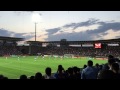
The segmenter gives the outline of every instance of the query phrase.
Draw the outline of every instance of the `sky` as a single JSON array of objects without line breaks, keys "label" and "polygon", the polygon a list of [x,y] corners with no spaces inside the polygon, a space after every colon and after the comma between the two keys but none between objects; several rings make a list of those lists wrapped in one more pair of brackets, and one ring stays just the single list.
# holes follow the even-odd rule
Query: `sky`
[{"label": "sky", "polygon": [[62,39],[67,39],[67,41],[81,41],[96,40],[100,40],[113,39],[120,38],[120,11],[0,11],[0,36],[15,37],[21,38],[25,38],[25,41],[34,41],[35,39],[34,34],[35,36],[35,24],[36,22],[37,41],[59,41]]}]

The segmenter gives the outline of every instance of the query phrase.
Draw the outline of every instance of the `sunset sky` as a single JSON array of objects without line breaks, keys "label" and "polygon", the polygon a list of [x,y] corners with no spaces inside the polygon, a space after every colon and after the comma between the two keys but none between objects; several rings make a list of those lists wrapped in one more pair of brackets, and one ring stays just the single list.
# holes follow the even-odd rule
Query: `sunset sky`
[{"label": "sunset sky", "polygon": [[120,38],[120,11],[0,11],[0,36],[15,37],[25,38],[25,40],[30,40],[34,41],[35,23],[35,19],[37,19],[37,41],[58,41],[61,39],[66,39],[69,41],[77,41],[90,40],[111,39]]}]

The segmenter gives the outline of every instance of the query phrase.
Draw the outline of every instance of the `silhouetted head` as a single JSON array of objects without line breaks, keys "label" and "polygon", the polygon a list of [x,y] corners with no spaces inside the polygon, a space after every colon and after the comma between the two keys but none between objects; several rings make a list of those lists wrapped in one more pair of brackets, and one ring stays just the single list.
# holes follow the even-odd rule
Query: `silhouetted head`
[{"label": "silhouetted head", "polygon": [[68,72],[71,76],[73,73],[73,68],[69,67],[68,70]]},{"label": "silhouetted head", "polygon": [[4,76],[2,75],[0,75],[0,79],[4,79]]},{"label": "silhouetted head", "polygon": [[64,70],[62,66],[63,65],[58,65],[58,71],[61,72]]},{"label": "silhouetted head", "polygon": [[4,77],[3,79],[8,79],[8,77]]},{"label": "silhouetted head", "polygon": [[97,67],[99,67],[99,64],[97,63],[94,65]]},{"label": "silhouetted head", "polygon": [[34,78],[37,79],[42,79],[42,74],[39,72],[36,73]]},{"label": "silhouetted head", "polygon": [[112,58],[108,60],[108,65],[111,67],[112,64],[116,62],[114,58]]},{"label": "silhouetted head", "polygon": [[47,67],[45,71],[45,73],[49,76],[51,76],[51,68],[49,67]]},{"label": "silhouetted head", "polygon": [[22,75],[21,74],[20,79],[27,79],[27,76],[26,75]]},{"label": "silhouetted head", "polygon": [[36,79],[34,77],[36,76],[30,76],[30,79]]},{"label": "silhouetted head", "polygon": [[111,59],[113,59],[115,57],[111,55],[108,55],[108,60]]},{"label": "silhouetted head", "polygon": [[87,64],[89,66],[93,66],[93,61],[89,60]]},{"label": "silhouetted head", "polygon": [[87,66],[86,63],[83,67],[84,68],[88,67]]},{"label": "silhouetted head", "polygon": [[73,68],[73,72],[76,73],[77,73],[78,69],[76,66],[74,67]]}]

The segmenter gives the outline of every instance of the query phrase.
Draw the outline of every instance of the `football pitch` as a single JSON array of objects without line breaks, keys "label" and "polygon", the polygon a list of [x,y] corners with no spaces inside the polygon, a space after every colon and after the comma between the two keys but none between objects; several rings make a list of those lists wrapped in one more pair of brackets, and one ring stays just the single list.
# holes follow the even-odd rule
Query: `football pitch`
[{"label": "football pitch", "polygon": [[21,76],[20,75],[24,74],[28,76],[29,77],[33,75],[35,75],[36,72],[41,72],[43,76],[45,73],[46,66],[47,67],[51,67],[52,71],[52,73],[55,73],[57,70],[58,65],[62,65],[63,66],[65,70],[69,68],[68,67],[76,66],[80,68],[82,68],[84,64],[87,64],[87,61],[91,59],[92,61],[93,59],[93,64],[99,63],[97,64],[103,64],[107,62],[107,60],[97,60],[86,57],[82,58],[63,58],[65,59],[51,57],[47,57],[43,58],[39,56],[40,57],[32,56],[27,56],[25,57],[23,56],[18,57],[20,58],[16,57],[0,57],[0,75],[4,75],[5,76],[9,78],[7,79],[17,79]]}]

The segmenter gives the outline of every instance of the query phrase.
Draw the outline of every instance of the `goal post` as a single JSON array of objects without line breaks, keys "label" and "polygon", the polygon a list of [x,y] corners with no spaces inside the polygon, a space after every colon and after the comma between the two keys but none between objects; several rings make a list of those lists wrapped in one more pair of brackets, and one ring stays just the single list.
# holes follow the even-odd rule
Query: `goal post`
[{"label": "goal post", "polygon": [[74,54],[64,54],[64,57],[67,58],[73,58],[74,56]]}]

